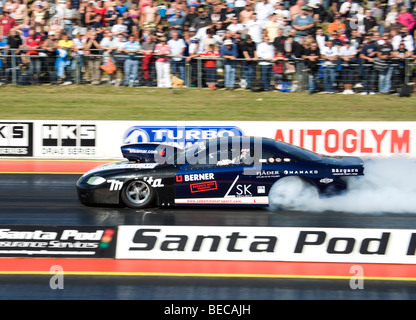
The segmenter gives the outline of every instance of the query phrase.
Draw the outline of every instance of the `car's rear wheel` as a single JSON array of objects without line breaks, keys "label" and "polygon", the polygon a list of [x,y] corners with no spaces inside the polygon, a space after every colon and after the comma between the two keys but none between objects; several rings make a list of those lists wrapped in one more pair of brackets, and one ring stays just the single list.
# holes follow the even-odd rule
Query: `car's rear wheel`
[{"label": "car's rear wheel", "polygon": [[317,188],[310,183],[297,176],[290,176],[279,179],[272,187],[269,193],[269,205],[271,209],[292,209],[302,208],[309,201],[313,199],[317,199],[319,197]]},{"label": "car's rear wheel", "polygon": [[131,208],[139,209],[144,208],[150,206],[153,202],[155,196],[155,192],[153,188],[145,182],[139,180],[135,180],[127,183],[122,190],[121,195],[122,200],[125,205]]}]

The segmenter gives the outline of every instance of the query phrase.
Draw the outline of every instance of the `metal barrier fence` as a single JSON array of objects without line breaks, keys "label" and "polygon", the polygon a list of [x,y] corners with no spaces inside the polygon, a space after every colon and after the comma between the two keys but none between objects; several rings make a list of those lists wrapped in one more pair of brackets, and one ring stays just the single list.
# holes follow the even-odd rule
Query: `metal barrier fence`
[{"label": "metal barrier fence", "polygon": [[[74,54],[65,56],[51,55],[39,50],[39,55],[29,55],[23,50],[9,50],[8,54],[0,56],[3,62],[0,68],[0,83],[19,85],[44,84],[108,84],[132,86],[147,86],[151,87],[162,86],[182,86],[202,88],[206,87],[215,88],[237,88],[265,90],[275,90],[286,92],[308,90],[312,91],[337,92],[344,91],[344,84],[350,84],[355,92],[383,92],[387,86],[390,92],[397,92],[403,83],[410,83],[416,76],[416,70],[414,59],[392,59],[386,70],[377,70],[373,64],[363,63],[361,59],[356,59],[350,63],[346,64],[340,60],[327,67],[325,61],[320,61],[317,68],[311,69],[306,60],[293,58],[282,62],[277,65],[264,60],[259,60],[255,62],[239,59],[228,61],[221,58],[211,58],[197,57],[189,60],[184,57],[180,62],[172,59],[168,62],[163,63],[165,68],[162,75],[162,68],[157,61],[158,56],[148,57],[142,55],[104,54]],[[110,75],[102,69],[107,63],[110,57],[115,71]],[[214,65],[207,66],[206,61],[215,61]],[[166,82],[161,83],[161,77],[165,77]]]}]

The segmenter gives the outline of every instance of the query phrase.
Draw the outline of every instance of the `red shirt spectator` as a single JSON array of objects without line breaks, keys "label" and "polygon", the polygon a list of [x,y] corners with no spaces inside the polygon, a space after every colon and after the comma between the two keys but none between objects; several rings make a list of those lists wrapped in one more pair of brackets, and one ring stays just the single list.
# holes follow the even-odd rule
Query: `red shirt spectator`
[{"label": "red shirt spectator", "polygon": [[94,7],[94,12],[102,16],[102,20],[101,20],[104,27],[108,24],[107,23],[105,20],[105,14],[107,10],[103,5],[103,2],[100,0],[99,0],[96,7]]},{"label": "red shirt spectator", "polygon": [[3,33],[2,37],[6,37],[12,28],[16,26],[16,23],[14,19],[9,17],[9,13],[10,12],[4,11],[4,16],[1,20],[0,26],[2,27]]},{"label": "red shirt spectator", "polygon": [[[42,39],[41,36],[35,34],[34,30],[30,30],[29,32],[29,36],[26,40],[25,45],[27,48],[39,49],[40,48],[42,43]],[[39,55],[39,51],[33,50],[28,50],[27,53],[29,55]]]},{"label": "red shirt spectator", "polygon": [[[219,52],[211,48],[201,54],[201,56],[206,57],[220,57],[220,56]],[[217,66],[216,64],[216,60],[205,60],[205,67],[208,67],[212,68]]]}]

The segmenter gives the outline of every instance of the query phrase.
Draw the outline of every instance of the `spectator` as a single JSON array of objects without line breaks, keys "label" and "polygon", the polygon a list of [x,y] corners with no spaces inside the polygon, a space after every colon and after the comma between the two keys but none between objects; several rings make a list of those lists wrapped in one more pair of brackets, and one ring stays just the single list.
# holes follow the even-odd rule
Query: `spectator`
[{"label": "spectator", "polygon": [[324,61],[323,66],[323,75],[324,93],[334,93],[334,86],[336,74],[335,73],[336,65],[336,61],[338,58],[338,49],[334,46],[333,41],[330,40],[326,42],[326,45],[321,52],[321,57]]},{"label": "spectator", "polygon": [[245,26],[245,27],[247,34],[251,36],[252,40],[258,45],[262,42],[262,30],[263,28],[261,24],[257,19],[257,15],[254,11],[251,16],[250,20],[248,20]]},{"label": "spectator", "polygon": [[269,0],[260,0],[255,6],[255,11],[257,15],[257,19],[262,23],[264,24],[268,21],[268,17],[273,13],[274,9],[272,5],[267,1]]},{"label": "spectator", "polygon": [[230,30],[232,36],[236,36],[234,35],[238,32],[242,32],[244,30],[244,26],[242,24],[238,23],[238,19],[237,17],[232,17],[231,19],[231,23],[228,25],[227,29]]},{"label": "spectator", "polygon": [[192,26],[195,27],[196,31],[204,27],[207,27],[211,25],[211,22],[207,14],[206,13],[204,8],[200,7],[197,11],[198,13],[198,17],[196,17],[193,21],[194,25]]},{"label": "spectator", "polygon": [[124,53],[128,55],[124,63],[124,73],[125,77],[124,84],[126,86],[133,86],[138,85],[138,80],[139,60],[138,55],[141,51],[141,46],[139,42],[135,40],[134,35],[130,35],[127,42],[124,45]]},{"label": "spectator", "polygon": [[285,68],[284,66],[285,64],[284,62],[289,60],[282,51],[276,51],[276,53],[272,61],[274,62],[273,69],[272,67],[275,89],[278,90],[282,85]]},{"label": "spectator", "polygon": [[263,42],[258,45],[257,49],[257,53],[259,61],[261,76],[261,80],[264,88],[267,92],[270,88],[270,85],[272,73],[272,60],[275,54],[275,50],[273,44],[269,42],[268,36],[266,35]]},{"label": "spectator", "polygon": [[352,65],[355,61],[356,56],[357,52],[356,48],[350,44],[350,39],[345,39],[345,45],[340,48],[339,52],[339,56],[341,60],[342,70],[341,74],[344,84],[344,89],[343,94],[354,94],[353,89],[352,91],[354,72],[354,68]]},{"label": "spectator", "polygon": [[153,56],[156,44],[152,35],[148,35],[150,36],[147,36],[145,41],[142,45],[142,51],[143,55],[142,68],[144,72],[144,75],[145,85],[149,87],[153,86],[153,81],[155,73],[155,60],[154,56]]},{"label": "spectator", "polygon": [[28,10],[27,6],[24,2],[23,0],[17,0],[17,4],[16,9],[14,12],[14,16],[13,17],[17,25],[19,25],[23,23],[28,16]]},{"label": "spectator", "polygon": [[90,79],[92,85],[96,85],[100,84],[101,80],[101,71],[100,67],[102,60],[101,55],[100,57],[99,53],[100,46],[97,37],[97,33],[94,31],[90,31],[83,49],[85,50],[85,56],[88,68]]},{"label": "spectator", "polygon": [[[98,21],[101,22],[104,27],[106,26],[105,17],[106,9],[103,4],[103,2],[102,0],[98,0],[96,3],[96,6],[94,7],[94,11],[97,15],[101,17]],[[97,21],[97,20],[94,19],[94,21]]]},{"label": "spectator", "polygon": [[41,71],[41,59],[39,56],[39,52],[41,48],[42,42],[42,38],[36,34],[34,30],[29,30],[29,36],[26,40],[25,45],[27,49],[33,49],[26,52],[30,56],[29,65],[29,73],[31,76],[31,80],[32,84],[39,84],[39,78]]},{"label": "spectator", "polygon": [[158,25],[160,21],[161,17],[158,10],[157,5],[157,1],[153,0],[150,6],[146,6],[142,9],[142,13],[140,19],[141,22],[140,25],[143,26],[146,24],[151,25]]},{"label": "spectator", "polygon": [[44,61],[44,66],[49,77],[48,80],[52,83],[56,83],[56,75],[55,66],[56,54],[57,42],[55,39],[55,31],[50,31],[52,32],[48,32],[48,36],[46,40],[42,43],[42,48],[46,54],[48,56],[47,57]]},{"label": "spectator", "polygon": [[376,81],[377,73],[373,66],[374,59],[377,57],[377,51],[378,47],[372,34],[366,34],[364,40],[364,44],[361,50],[360,57],[362,60],[362,67],[363,71],[362,75],[363,83],[363,90],[362,95],[375,94],[376,90]]},{"label": "spectator", "polygon": [[246,35],[246,39],[242,49],[244,58],[245,58],[244,71],[244,75],[246,82],[246,89],[250,89],[251,87],[251,83],[255,76],[255,70],[257,63],[258,58],[257,54],[256,45],[253,41],[249,35]]},{"label": "spectator", "polygon": [[173,32],[172,33],[172,37],[167,43],[170,48],[170,52],[172,56],[171,64],[172,74],[175,76],[178,71],[179,73],[179,78],[183,80],[185,80],[185,74],[184,53],[186,48],[186,44],[182,38],[179,38],[179,33],[175,31]]},{"label": "spectator", "polygon": [[[216,60],[209,60],[209,59],[204,61],[205,72],[206,80],[207,87],[210,89],[216,89],[217,75],[217,65]],[[208,49],[204,51],[201,55],[202,56],[206,58],[216,58],[220,56],[218,51],[214,49],[216,48],[214,44],[209,44]]]},{"label": "spectator", "polygon": [[104,20],[107,26],[108,27],[110,28],[114,26],[118,17],[122,17],[123,15],[117,10],[116,9],[113,4],[115,3],[113,1],[107,9],[104,16]]},{"label": "spectator", "polygon": [[412,33],[415,27],[416,23],[414,16],[409,11],[404,5],[400,10],[400,14],[398,16],[397,22],[406,27],[408,32],[411,33]]},{"label": "spectator", "polygon": [[154,53],[158,56],[155,63],[156,64],[157,84],[158,88],[167,88],[172,87],[170,72],[170,58],[169,58],[171,54],[170,47],[166,42],[167,38],[163,36],[159,38],[160,43],[156,44]]},{"label": "spectator", "polygon": [[224,44],[220,48],[220,56],[224,59],[225,77],[224,83],[227,90],[234,90],[235,80],[236,69],[237,63],[236,65],[236,60],[238,56],[238,52],[237,45],[232,42],[234,41],[228,39],[224,41]]},{"label": "spectator", "polygon": [[72,8],[72,4],[70,0],[67,0],[66,3],[66,7],[65,7],[63,20],[64,22],[64,28],[66,33],[71,36],[72,35],[73,27],[73,23],[76,21],[77,17],[77,12],[76,10]]},{"label": "spectator", "polygon": [[375,66],[379,73],[379,93],[386,94],[390,93],[391,85],[391,79],[393,71],[393,67],[391,65],[391,61],[393,49],[391,45],[389,35],[384,33],[383,37],[384,43],[379,46],[377,56],[376,64]]},{"label": "spectator", "polygon": [[16,23],[14,19],[10,17],[10,12],[8,11],[4,11],[4,14],[0,22],[1,22],[0,26],[2,31],[2,36],[5,37],[7,36],[11,29],[15,27],[16,25]]},{"label": "spectator", "polygon": [[305,61],[306,68],[308,76],[308,89],[310,94],[314,94],[317,89],[317,81],[319,68],[320,50],[317,42],[312,42],[309,48],[306,49],[303,56],[302,56]]},{"label": "spectator", "polygon": [[[278,22],[277,17],[278,16],[274,13],[269,16],[269,20],[265,23],[265,29],[269,38],[271,42],[274,42],[274,40],[277,36],[278,34],[278,30],[279,30],[281,26],[280,22]],[[282,33],[283,35],[283,31],[282,29]]]},{"label": "spectator", "polygon": [[337,32],[340,28],[341,29],[345,30],[346,28],[345,24],[343,23],[341,19],[341,15],[340,14],[336,14],[334,18],[334,21],[328,25],[328,31],[331,35],[333,32]]},{"label": "spectator", "polygon": [[181,37],[183,34],[185,24],[186,20],[184,15],[183,17],[181,10],[177,9],[176,8],[175,15],[169,22],[169,26],[170,32],[171,34],[176,31]]},{"label": "spectator", "polygon": [[307,13],[307,9],[308,9],[305,5],[300,8],[302,9],[300,14],[292,21],[292,26],[296,31],[296,36],[299,37],[303,38],[308,35],[309,32],[315,27],[315,23],[312,17]]}]

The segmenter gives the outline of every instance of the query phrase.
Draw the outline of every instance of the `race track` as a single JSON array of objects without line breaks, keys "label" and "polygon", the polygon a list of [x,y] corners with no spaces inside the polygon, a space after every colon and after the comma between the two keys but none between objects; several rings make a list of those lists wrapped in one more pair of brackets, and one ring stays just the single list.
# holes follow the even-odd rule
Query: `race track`
[{"label": "race track", "polygon": [[[136,210],[120,207],[87,207],[80,204],[76,197],[75,183],[80,175],[76,174],[0,174],[0,224],[37,225],[123,225],[234,226],[315,227],[416,229],[416,213],[385,213],[381,214],[325,211],[321,212],[291,211],[276,211],[244,209],[162,209]],[[0,299],[249,299],[416,299],[416,281],[384,281],[372,280],[366,281],[364,289],[351,290],[348,280],[308,279],[217,278],[132,276],[65,276],[65,290],[52,290],[49,286],[50,276],[34,275],[0,275]]]}]

